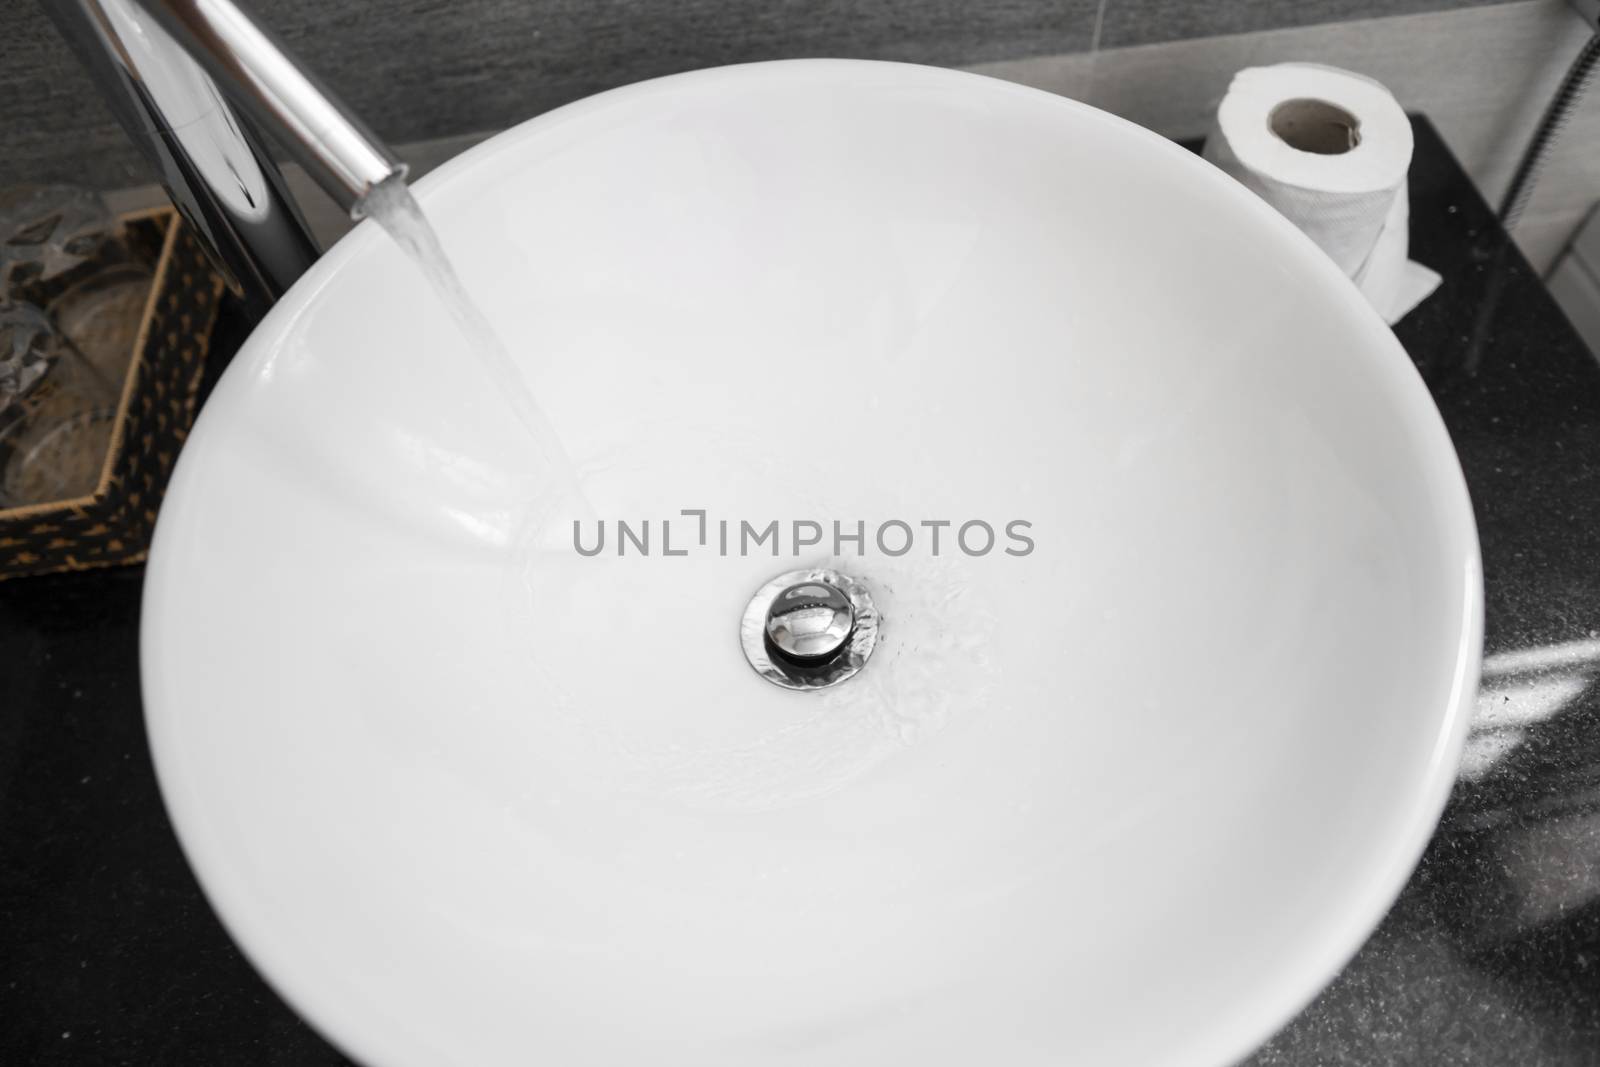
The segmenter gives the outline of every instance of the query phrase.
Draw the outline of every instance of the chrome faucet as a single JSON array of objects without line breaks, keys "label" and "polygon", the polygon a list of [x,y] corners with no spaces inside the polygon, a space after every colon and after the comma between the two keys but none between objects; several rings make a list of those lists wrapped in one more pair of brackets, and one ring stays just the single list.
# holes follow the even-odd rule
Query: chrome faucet
[{"label": "chrome faucet", "polygon": [[173,200],[250,314],[258,318],[318,256],[319,252],[261,135],[268,133],[342,207],[350,211],[373,186],[406,172],[403,164],[234,0],[42,0],[44,7],[106,95],[118,119],[154,167]]}]

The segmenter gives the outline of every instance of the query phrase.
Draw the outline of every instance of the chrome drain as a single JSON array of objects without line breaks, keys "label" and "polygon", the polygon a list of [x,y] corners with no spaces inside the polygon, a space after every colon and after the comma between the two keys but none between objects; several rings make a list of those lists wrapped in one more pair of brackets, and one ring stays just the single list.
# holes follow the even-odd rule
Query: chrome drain
[{"label": "chrome drain", "polygon": [[876,647],[879,619],[870,596],[862,584],[834,570],[823,568],[782,573],[761,587],[747,606],[741,624],[741,643],[748,662],[766,680],[791,690],[819,689],[835,685],[859,672]]}]

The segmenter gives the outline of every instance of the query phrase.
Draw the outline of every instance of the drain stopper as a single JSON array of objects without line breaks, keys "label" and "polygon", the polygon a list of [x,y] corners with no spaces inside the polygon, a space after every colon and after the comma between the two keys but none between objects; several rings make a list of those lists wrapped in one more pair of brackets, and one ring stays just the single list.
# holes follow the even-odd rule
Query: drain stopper
[{"label": "drain stopper", "polygon": [[854,629],[856,615],[848,598],[836,587],[821,580],[792,585],[780,592],[768,608],[765,631],[768,642],[781,657],[804,666],[813,666],[832,658],[845,644]]},{"label": "drain stopper", "polygon": [[741,643],[747,659],[758,674],[777,685],[792,689],[817,689],[835,685],[857,673],[875,648],[879,618],[864,585],[832,569],[821,568],[783,573],[761,587],[747,606],[741,625]]}]

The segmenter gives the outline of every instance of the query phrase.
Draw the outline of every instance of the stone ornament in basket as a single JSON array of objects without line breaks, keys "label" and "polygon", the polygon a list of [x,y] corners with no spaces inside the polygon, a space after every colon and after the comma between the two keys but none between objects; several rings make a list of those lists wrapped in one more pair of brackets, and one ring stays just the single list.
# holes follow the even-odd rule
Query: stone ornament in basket
[{"label": "stone ornament in basket", "polygon": [[[0,579],[143,561],[162,495],[195,415],[197,394],[224,285],[174,210],[163,208],[121,216],[96,235],[82,194],[47,189],[53,194],[34,233],[11,234],[9,261],[0,253],[4,299],[0,301]],[[36,254],[24,262],[15,249],[37,240]]]}]

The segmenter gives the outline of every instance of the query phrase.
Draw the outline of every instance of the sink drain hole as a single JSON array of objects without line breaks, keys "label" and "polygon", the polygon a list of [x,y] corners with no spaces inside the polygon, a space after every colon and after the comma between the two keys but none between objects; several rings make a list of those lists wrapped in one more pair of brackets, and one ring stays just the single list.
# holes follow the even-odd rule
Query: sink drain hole
[{"label": "sink drain hole", "polygon": [[741,643],[747,659],[758,674],[772,683],[790,689],[819,689],[835,685],[858,673],[876,646],[879,619],[869,593],[861,583],[829,568],[785,572],[763,585],[752,598],[741,621]]}]

